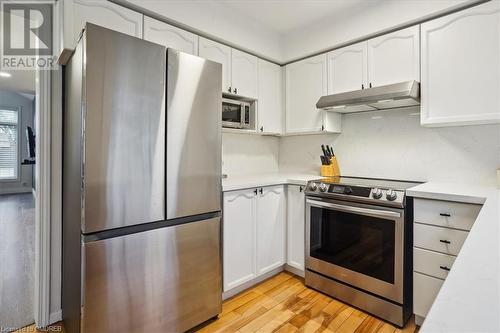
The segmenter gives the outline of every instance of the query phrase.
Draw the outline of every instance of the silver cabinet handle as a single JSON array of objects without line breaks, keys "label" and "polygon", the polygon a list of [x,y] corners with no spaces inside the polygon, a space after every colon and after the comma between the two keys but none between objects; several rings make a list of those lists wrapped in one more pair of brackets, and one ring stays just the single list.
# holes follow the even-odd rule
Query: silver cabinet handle
[{"label": "silver cabinet handle", "polygon": [[393,217],[398,218],[402,215],[398,212],[381,210],[364,208],[351,206],[341,205],[337,204],[318,201],[317,200],[307,199],[306,202],[314,206],[335,209],[341,211],[362,214],[368,214],[376,216],[387,217]]}]

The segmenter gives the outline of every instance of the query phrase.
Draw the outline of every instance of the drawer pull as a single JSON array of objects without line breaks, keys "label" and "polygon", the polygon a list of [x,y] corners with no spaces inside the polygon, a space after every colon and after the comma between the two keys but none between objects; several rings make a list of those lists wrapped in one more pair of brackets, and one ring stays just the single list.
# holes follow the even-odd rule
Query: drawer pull
[{"label": "drawer pull", "polygon": [[449,270],[451,269],[446,266],[440,266],[440,268],[446,271],[451,271]]},{"label": "drawer pull", "polygon": [[441,238],[440,242],[447,244],[448,244],[452,243],[448,240],[442,240]]},{"label": "drawer pull", "polygon": [[450,217],[451,215],[448,213],[440,213],[440,216],[446,217]]}]

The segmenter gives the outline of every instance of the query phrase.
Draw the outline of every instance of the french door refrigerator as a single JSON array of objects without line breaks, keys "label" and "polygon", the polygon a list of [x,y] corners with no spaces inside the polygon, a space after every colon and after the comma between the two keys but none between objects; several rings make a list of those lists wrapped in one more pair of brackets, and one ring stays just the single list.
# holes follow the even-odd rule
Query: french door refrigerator
[{"label": "french door refrigerator", "polygon": [[221,195],[221,65],[213,62],[91,24],[87,24],[65,71],[63,163],[63,318],[68,332],[183,332],[221,313],[222,299],[220,227]]}]

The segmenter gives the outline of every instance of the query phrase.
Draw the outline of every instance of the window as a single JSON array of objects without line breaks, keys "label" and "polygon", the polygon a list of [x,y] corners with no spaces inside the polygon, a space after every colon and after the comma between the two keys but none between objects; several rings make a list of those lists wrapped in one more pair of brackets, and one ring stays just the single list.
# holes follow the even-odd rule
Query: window
[{"label": "window", "polygon": [[19,110],[0,108],[0,180],[9,180],[18,178],[19,154],[19,137],[18,133],[19,119]]}]

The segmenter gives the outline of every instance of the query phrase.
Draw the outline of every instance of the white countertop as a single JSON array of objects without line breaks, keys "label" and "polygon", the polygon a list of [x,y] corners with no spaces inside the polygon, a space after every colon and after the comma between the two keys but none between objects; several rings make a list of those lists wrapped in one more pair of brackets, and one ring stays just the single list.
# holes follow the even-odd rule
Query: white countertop
[{"label": "white countertop", "polygon": [[306,185],[307,181],[321,178],[320,174],[303,174],[281,173],[266,173],[264,174],[236,175],[230,175],[226,178],[222,179],[222,185],[223,191],[229,191],[257,187],[285,184],[302,185]]},{"label": "white countertop", "polygon": [[500,332],[500,274],[499,217],[500,191],[493,187],[489,188],[458,184],[429,182],[407,190],[407,194],[411,196],[431,199],[455,201],[479,204],[484,204],[470,232],[428,314],[419,332]]}]

